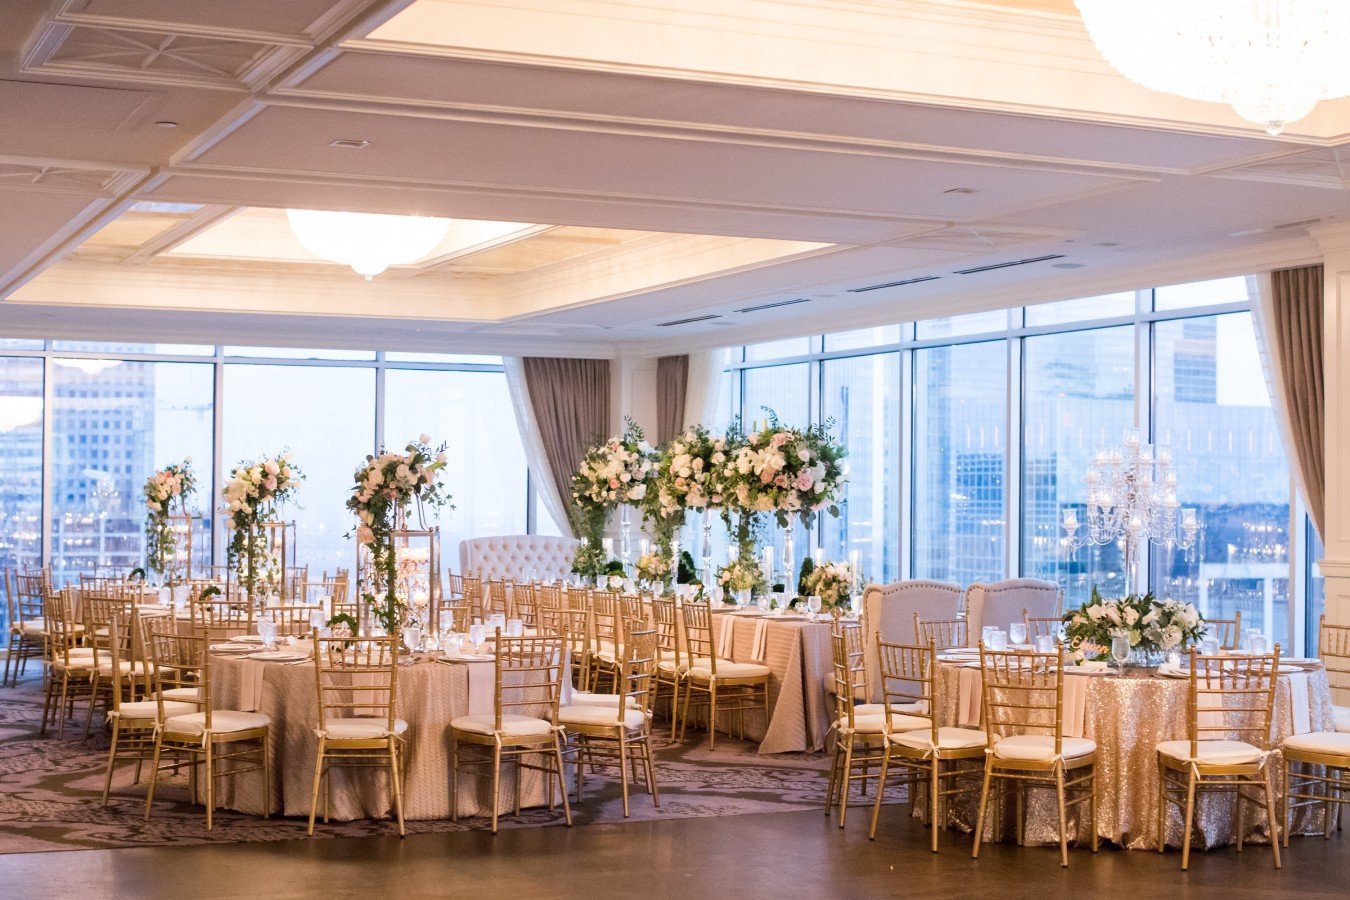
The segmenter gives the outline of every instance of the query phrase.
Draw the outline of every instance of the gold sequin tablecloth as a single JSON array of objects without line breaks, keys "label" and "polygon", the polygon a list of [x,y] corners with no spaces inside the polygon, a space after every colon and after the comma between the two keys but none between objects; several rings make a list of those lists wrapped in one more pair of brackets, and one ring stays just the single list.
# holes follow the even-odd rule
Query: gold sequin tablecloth
[{"label": "gold sequin tablecloth", "polygon": [[[493,664],[489,662],[450,663],[425,660],[398,670],[397,716],[410,724],[405,740],[405,817],[410,820],[448,819],[451,815],[449,722],[459,715],[492,713]],[[292,816],[309,816],[317,740],[314,731],[318,717],[313,663],[288,664],[212,655],[211,692],[216,708],[256,710],[272,718],[272,812]],[[332,817],[341,821],[392,815],[392,797],[388,775],[379,770],[336,766],[332,771]],[[217,793],[223,806],[256,815],[262,811],[262,778],[254,772],[221,781]],[[461,773],[458,799],[460,816],[488,815],[491,808],[491,781]],[[521,779],[522,807],[543,806],[547,801],[544,778],[538,771],[524,770]],[[498,810],[503,813],[515,808],[515,780],[508,766],[502,779]],[[471,666],[475,682],[471,690]]]},{"label": "gold sequin tablecloth", "polygon": [[[1156,811],[1159,783],[1155,747],[1166,740],[1186,739],[1189,680],[1155,675],[1152,669],[1126,669],[1126,676],[1068,676],[1081,681],[1081,735],[1098,743],[1098,837],[1131,849],[1156,849]],[[1279,675],[1272,726],[1273,746],[1297,731],[1333,731],[1332,697],[1325,669],[1317,664],[1296,675]],[[972,714],[978,719],[978,705],[972,706],[969,690],[978,690],[979,669],[940,663],[935,688],[935,706],[942,725],[971,725]],[[1207,795],[1197,803],[1195,845],[1208,848],[1236,840],[1235,802],[1231,796]],[[1027,843],[1052,843],[1058,840],[1058,813],[1053,791],[1035,790],[1028,796],[1026,834]],[[977,797],[962,797],[952,804],[952,823],[966,830],[973,826]],[[1293,833],[1322,833],[1321,807],[1296,811]],[[1246,819],[1249,839],[1269,840],[1265,814],[1248,805]],[[1070,831],[1082,845],[1088,841],[1087,804],[1070,809]],[[1182,836],[1182,814],[1170,803],[1167,822],[1167,844],[1180,847]],[[1002,834],[1013,835],[1011,792],[1004,813]],[[1294,689],[1306,692],[1307,705],[1292,702]],[[1279,762],[1277,757],[1270,762],[1280,791]],[[1068,710],[1067,700],[1065,734],[1075,732]]]}]

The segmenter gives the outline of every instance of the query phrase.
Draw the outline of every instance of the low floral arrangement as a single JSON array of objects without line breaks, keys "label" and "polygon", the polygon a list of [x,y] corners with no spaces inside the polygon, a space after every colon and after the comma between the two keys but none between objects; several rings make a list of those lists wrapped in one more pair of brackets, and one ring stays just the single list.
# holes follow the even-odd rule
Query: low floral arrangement
[{"label": "low floral arrangement", "polygon": [[760,591],[767,585],[761,566],[756,560],[738,558],[719,568],[716,573],[718,585],[723,589],[724,599],[728,603],[732,602],[732,593],[745,590]]},{"label": "low floral arrangement", "polygon": [[1121,598],[1105,599],[1094,586],[1089,602],[1063,616],[1066,647],[1074,660],[1110,660],[1110,647],[1113,636],[1123,633],[1128,639],[1131,649],[1146,655],[1184,649],[1200,640],[1204,627],[1204,619],[1192,604],[1177,600],[1156,601],[1152,594],[1126,596]]},{"label": "low floral arrangement", "polygon": [[653,586],[664,582],[670,576],[670,558],[668,553],[664,555],[658,552],[654,552],[640,556],[637,560],[635,566],[637,580],[646,586]]},{"label": "low floral arrangement", "polygon": [[652,451],[641,428],[629,418],[624,433],[588,448],[571,484],[574,526],[583,543],[574,558],[573,571],[588,578],[598,579],[604,575],[605,554],[602,548],[605,529],[610,511],[624,504],[641,505],[647,497],[653,465]]},{"label": "low floral arrangement", "polygon": [[809,596],[820,596],[822,608],[827,610],[849,608],[856,580],[856,574],[847,562],[834,562],[814,566],[802,581],[800,593]]},{"label": "low floral arrangement", "polygon": [[449,505],[450,496],[438,479],[447,463],[444,444],[433,450],[428,435],[423,434],[408,443],[402,453],[386,451],[376,456],[368,455],[365,462],[354,474],[354,485],[346,504],[359,521],[351,534],[370,552],[370,568],[373,575],[373,590],[362,596],[371,606],[374,617],[390,635],[396,633],[406,615],[406,604],[398,595],[399,571],[391,533],[403,527],[409,509],[416,503],[420,517],[426,508],[437,510]]},{"label": "low floral arrangement", "polygon": [[272,572],[271,555],[266,535],[257,525],[274,520],[278,506],[295,492],[305,475],[292,463],[289,451],[273,457],[238,464],[232,471],[224,487],[224,508],[232,534],[228,549],[228,562],[236,571],[248,597],[253,599],[259,579],[269,580],[282,574]]},{"label": "low floral arrangement", "polygon": [[178,562],[176,558],[177,544],[169,519],[176,505],[181,515],[187,513],[187,500],[196,492],[195,477],[191,467],[191,457],[186,457],[181,464],[172,464],[151,474],[144,483],[143,492],[147,510],[146,533],[146,565],[148,569],[173,580],[177,574]]},{"label": "low floral arrangement", "polygon": [[779,526],[786,528],[795,515],[809,530],[815,513],[824,509],[837,518],[840,512],[836,502],[846,481],[846,468],[842,462],[848,451],[831,437],[832,421],[802,429],[783,426],[771,410],[764,427],[750,432],[730,456],[723,471],[724,489],[739,509],[756,513],[773,513]]}]

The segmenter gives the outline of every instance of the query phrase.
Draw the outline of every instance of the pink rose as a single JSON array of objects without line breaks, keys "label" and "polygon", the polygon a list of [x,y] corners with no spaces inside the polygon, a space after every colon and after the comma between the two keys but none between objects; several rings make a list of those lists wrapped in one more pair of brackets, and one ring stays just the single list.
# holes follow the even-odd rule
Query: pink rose
[{"label": "pink rose", "polygon": [[774,434],[771,440],[771,447],[778,448],[787,443],[789,437],[786,433],[780,432],[775,434]]},{"label": "pink rose", "polygon": [[795,484],[796,488],[802,491],[809,490],[813,482],[811,476],[805,473],[803,473],[798,475]]},{"label": "pink rose", "polygon": [[609,482],[609,487],[612,489],[616,489],[620,487],[620,480],[612,478]]},{"label": "pink rose", "polygon": [[787,477],[783,475],[778,475],[774,480],[774,484],[781,488],[785,488],[788,487],[788,481]]},{"label": "pink rose", "polygon": [[365,525],[360,525],[356,530],[356,538],[359,543],[364,545],[368,545],[372,543],[374,537],[372,529]]},{"label": "pink rose", "polygon": [[767,484],[773,481],[773,475],[772,471],[766,468],[766,469],[762,471],[760,477],[761,483]]}]

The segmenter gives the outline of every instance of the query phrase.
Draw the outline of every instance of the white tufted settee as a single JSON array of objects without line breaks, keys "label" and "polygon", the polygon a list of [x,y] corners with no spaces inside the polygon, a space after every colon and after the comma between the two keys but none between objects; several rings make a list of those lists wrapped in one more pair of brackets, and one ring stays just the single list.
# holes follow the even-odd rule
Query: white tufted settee
[{"label": "white tufted settee", "polygon": [[566,578],[571,570],[574,552],[579,542],[573,538],[533,535],[508,535],[475,538],[463,541],[460,546],[460,573],[488,579],[504,579],[522,580],[531,575],[545,579]]}]

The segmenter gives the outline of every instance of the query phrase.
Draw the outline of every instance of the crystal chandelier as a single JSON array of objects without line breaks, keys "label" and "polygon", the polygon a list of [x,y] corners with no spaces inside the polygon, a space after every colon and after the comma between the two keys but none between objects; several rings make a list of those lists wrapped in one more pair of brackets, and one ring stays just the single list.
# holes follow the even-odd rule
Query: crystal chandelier
[{"label": "crystal chandelier", "polygon": [[1103,545],[1117,541],[1122,543],[1129,586],[1136,584],[1141,550],[1145,544],[1152,543],[1170,551],[1174,549],[1188,550],[1195,546],[1201,529],[1195,508],[1180,508],[1177,496],[1177,482],[1171,447],[1141,443],[1139,428],[1126,429],[1123,445],[1099,448],[1083,479],[1088,489],[1086,523],[1080,522],[1076,508],[1065,508],[1061,517],[1068,547],[1075,551],[1090,545]]},{"label": "crystal chandelier", "polygon": [[1286,124],[1306,117],[1320,100],[1350,96],[1350,5],[1345,0],[1075,0],[1090,36],[1106,60],[1124,76],[1149,89],[1193,99],[1230,104],[1241,117],[1265,127],[1271,135],[1280,134]]},{"label": "crystal chandelier", "polygon": [[286,213],[291,229],[301,244],[316,256],[349,266],[368,280],[392,265],[412,263],[428,255],[444,239],[450,224],[450,219],[351,212],[287,209]]}]

